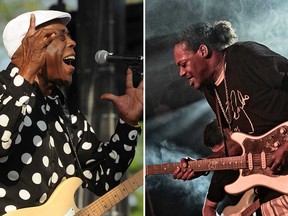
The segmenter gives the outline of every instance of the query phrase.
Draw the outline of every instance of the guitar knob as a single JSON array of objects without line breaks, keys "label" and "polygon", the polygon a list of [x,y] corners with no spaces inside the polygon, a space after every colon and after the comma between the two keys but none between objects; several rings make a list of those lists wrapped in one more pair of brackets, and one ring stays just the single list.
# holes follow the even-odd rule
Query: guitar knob
[{"label": "guitar knob", "polygon": [[281,135],[282,134],[286,134],[287,133],[287,129],[284,127],[283,126],[280,130]]},{"label": "guitar knob", "polygon": [[280,146],[280,142],[279,141],[275,141],[277,142],[274,142],[273,146],[276,148],[278,148]]}]

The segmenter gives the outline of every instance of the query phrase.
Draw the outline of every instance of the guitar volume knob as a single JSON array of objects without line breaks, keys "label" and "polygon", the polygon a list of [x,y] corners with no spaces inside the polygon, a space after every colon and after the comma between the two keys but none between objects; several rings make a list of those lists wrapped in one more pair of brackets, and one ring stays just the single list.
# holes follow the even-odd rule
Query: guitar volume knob
[{"label": "guitar volume knob", "polygon": [[286,134],[287,133],[287,129],[284,127],[283,126],[280,130],[281,135],[282,134]]},{"label": "guitar volume knob", "polygon": [[274,142],[273,146],[276,148],[280,146],[280,142],[279,141],[275,141],[277,142]]}]

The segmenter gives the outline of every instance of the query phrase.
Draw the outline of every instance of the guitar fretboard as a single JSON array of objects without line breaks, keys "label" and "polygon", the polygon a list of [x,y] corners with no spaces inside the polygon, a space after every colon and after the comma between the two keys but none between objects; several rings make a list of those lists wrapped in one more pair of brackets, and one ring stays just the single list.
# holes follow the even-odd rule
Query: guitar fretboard
[{"label": "guitar fretboard", "polygon": [[111,190],[83,209],[76,214],[78,216],[99,216],[106,212],[114,206],[119,202],[125,198],[131,193],[143,185],[143,170],[140,170],[135,174],[131,177],[126,180],[122,183]]},{"label": "guitar fretboard", "polygon": [[[247,168],[247,162],[246,157],[247,156],[243,155],[241,156],[237,156],[220,158],[208,159],[203,159],[199,160],[191,161],[188,162],[189,166],[195,171],[206,171],[221,170],[242,169]],[[177,167],[181,167],[181,163],[168,163],[164,164],[146,165],[146,175],[165,174],[172,174],[175,170]]]}]

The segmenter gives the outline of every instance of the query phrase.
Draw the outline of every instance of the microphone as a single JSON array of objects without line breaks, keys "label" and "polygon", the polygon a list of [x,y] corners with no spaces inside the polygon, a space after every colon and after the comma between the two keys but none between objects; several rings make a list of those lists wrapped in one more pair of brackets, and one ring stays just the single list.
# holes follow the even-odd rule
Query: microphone
[{"label": "microphone", "polygon": [[141,64],[143,60],[143,57],[141,56],[137,57],[119,56],[112,54],[114,53],[109,53],[108,51],[104,50],[99,50],[95,55],[95,59],[96,63],[101,64],[99,65],[103,64],[117,62],[121,62],[126,63],[129,65],[134,65]]}]

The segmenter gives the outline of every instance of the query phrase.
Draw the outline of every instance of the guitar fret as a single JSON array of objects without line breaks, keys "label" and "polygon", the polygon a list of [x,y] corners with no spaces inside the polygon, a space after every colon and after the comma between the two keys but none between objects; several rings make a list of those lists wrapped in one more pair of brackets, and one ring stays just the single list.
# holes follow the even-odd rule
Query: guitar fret
[{"label": "guitar fret", "polygon": [[132,192],[136,190],[139,187],[143,185],[143,170],[141,170],[128,179],[127,179],[122,183],[111,190],[89,205],[79,212],[75,214],[78,216],[101,215],[106,212],[113,207],[113,206],[126,197]]},{"label": "guitar fret", "polygon": [[[247,167],[246,160],[246,156],[244,155],[242,156],[238,156],[222,158],[205,159],[190,161],[188,163],[191,168],[196,171],[204,171],[223,170],[236,169],[245,168]],[[146,175],[161,174],[172,174],[175,170],[176,168],[181,166],[181,164],[179,163],[167,163],[165,164],[147,165],[146,168]]]}]

